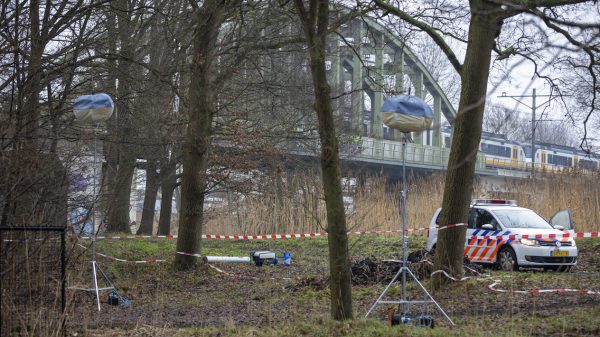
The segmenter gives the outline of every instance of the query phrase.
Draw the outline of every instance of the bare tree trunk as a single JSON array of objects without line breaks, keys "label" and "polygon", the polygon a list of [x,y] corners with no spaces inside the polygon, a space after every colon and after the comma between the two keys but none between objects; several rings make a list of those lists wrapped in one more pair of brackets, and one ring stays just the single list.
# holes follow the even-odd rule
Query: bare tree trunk
[{"label": "bare tree trunk", "polygon": [[[500,31],[502,22],[499,16],[501,9],[499,5],[483,1],[471,1],[471,16],[467,52],[461,74],[462,88],[458,111],[454,126],[454,131],[442,206],[441,225],[463,223],[468,223],[468,207],[472,193],[475,174],[475,167],[481,134],[492,48],[496,37]],[[436,250],[435,269],[446,269],[452,276],[461,276],[463,272],[463,254],[466,231],[466,226],[460,226],[440,231]],[[447,279],[438,276],[434,280],[434,287],[438,287]]]},{"label": "bare tree trunk", "polygon": [[[180,215],[177,245],[177,252],[196,253],[201,252],[201,243],[204,197],[206,185],[206,172],[210,142],[212,122],[214,109],[213,104],[213,92],[211,86],[211,73],[216,51],[216,45],[219,30],[225,19],[227,1],[219,0],[206,0],[195,14],[196,23],[193,38],[194,51],[189,94],[188,124],[184,140],[183,155],[183,172],[181,184],[182,192],[182,205]],[[192,268],[197,260],[195,257],[177,254],[175,260],[175,265],[180,271]]]},{"label": "bare tree trunk", "polygon": [[117,90],[117,106],[118,122],[116,127],[119,128],[119,141],[117,145],[118,157],[118,165],[115,180],[112,189],[112,202],[108,211],[108,230],[116,232],[130,232],[129,214],[131,187],[135,164],[135,153],[130,140],[135,133],[133,126],[131,112],[131,79],[128,77],[133,75],[133,70],[130,63],[134,58],[134,48],[132,38],[131,18],[133,14],[129,9],[128,2],[123,0],[113,2],[117,12],[117,33],[120,43],[120,54],[122,58],[118,61],[117,72],[119,83]]},{"label": "bare tree trunk", "polygon": [[165,165],[161,170],[161,204],[158,229],[158,235],[169,235],[171,227],[172,202],[176,181],[176,175],[175,166]]},{"label": "bare tree trunk", "polygon": [[[119,145],[115,142],[118,138],[118,117],[119,113],[117,110],[106,123],[107,131],[107,137],[113,141],[103,142],[103,149],[106,161],[102,166],[101,172],[102,176],[101,181],[101,196],[100,203],[103,215],[107,216],[112,205],[113,198],[112,197],[113,190],[116,185],[116,177],[118,165],[118,157]],[[114,95],[116,94],[117,70],[115,59],[107,59],[107,64],[109,69],[108,74],[108,79],[102,84],[108,92]],[[106,28],[109,36],[116,36],[116,18],[115,14],[111,9],[106,12]],[[109,53],[115,55],[117,52],[117,39],[110,38],[107,42]]]},{"label": "bare tree trunk", "polygon": [[107,230],[114,232],[122,232],[129,233],[131,232],[130,225],[129,210],[130,204],[131,188],[135,166],[133,157],[130,151],[124,150],[120,152],[122,159],[119,160],[119,167],[117,173],[112,195],[112,202],[108,214],[108,226]]},{"label": "bare tree trunk", "polygon": [[302,0],[295,0],[310,53],[310,66],[315,96],[314,106],[318,116],[319,131],[321,146],[321,169],[327,214],[327,225],[330,267],[331,313],[333,320],[345,320],[353,318],[351,291],[351,273],[349,261],[347,230],[342,194],[338,143],[336,137],[330,93],[331,89],[327,81],[325,61],[326,43],[326,36],[328,31],[329,11],[329,2],[324,0],[311,1],[310,7],[307,11]]},{"label": "bare tree trunk", "polygon": [[[153,234],[153,228],[157,193],[163,179],[163,168],[168,166],[161,163],[170,159],[169,150],[172,140],[168,138],[173,130],[160,124],[164,123],[165,116],[170,116],[174,113],[172,104],[173,90],[165,79],[175,77],[176,69],[172,64],[179,56],[175,55],[172,47],[164,44],[163,37],[168,35],[167,30],[170,23],[169,14],[177,4],[176,2],[166,2],[162,0],[153,0],[153,4],[157,13],[165,13],[165,15],[155,15],[150,18],[150,31],[148,57],[149,55],[149,66],[152,70],[145,82],[144,88],[139,100],[143,102],[141,108],[145,113],[143,117],[145,122],[139,127],[150,143],[163,144],[158,146],[147,144],[141,148],[142,155],[147,159],[146,176],[146,185],[141,223],[137,234]],[[160,163],[161,169],[161,175],[156,171]]]},{"label": "bare tree trunk", "polygon": [[41,88],[40,86],[42,74],[42,70],[41,66],[42,60],[42,55],[45,45],[42,39],[40,31],[40,5],[39,0],[33,0],[30,4],[29,12],[30,26],[29,39],[30,37],[30,51],[28,59],[27,76],[22,94],[23,102],[21,109],[18,113],[19,119],[23,121],[23,126],[16,131],[21,133],[18,140],[21,148],[27,152],[32,154],[36,151],[37,137],[39,125],[39,97]]},{"label": "bare tree trunk", "polygon": [[146,170],[146,184],[145,188],[144,199],[141,222],[137,232],[138,235],[153,235],[153,228],[155,211],[155,207],[159,185],[159,176],[157,171],[156,162],[152,160],[148,160]]}]

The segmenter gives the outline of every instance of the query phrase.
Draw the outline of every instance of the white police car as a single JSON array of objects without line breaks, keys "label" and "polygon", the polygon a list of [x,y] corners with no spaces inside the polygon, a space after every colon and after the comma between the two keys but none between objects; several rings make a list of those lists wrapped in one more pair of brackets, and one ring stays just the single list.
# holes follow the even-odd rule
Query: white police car
[{"label": "white police car", "polygon": [[[517,270],[521,267],[541,267],[552,270],[567,271],[576,264],[578,251],[573,236],[563,237],[565,231],[573,234],[571,216],[569,210],[563,210],[555,214],[549,223],[531,209],[517,207],[516,202],[512,200],[475,199],[470,207],[464,255],[472,262],[488,264],[493,264],[503,270]],[[439,219],[441,212],[441,207],[435,213],[430,224],[427,242],[427,251],[434,253],[438,235]],[[530,238],[524,238],[520,236],[525,234]],[[502,235],[502,239],[495,237]]]}]

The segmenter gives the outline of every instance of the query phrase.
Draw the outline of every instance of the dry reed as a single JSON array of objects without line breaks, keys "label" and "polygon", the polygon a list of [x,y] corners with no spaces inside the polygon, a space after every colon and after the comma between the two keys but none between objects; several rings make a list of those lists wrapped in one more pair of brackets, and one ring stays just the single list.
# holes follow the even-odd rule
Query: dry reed
[{"label": "dry reed", "polygon": [[[321,184],[317,174],[295,175],[291,174],[278,183],[274,182],[259,193],[247,195],[242,200],[225,202],[222,206],[211,207],[207,212],[207,219],[204,232],[210,234],[243,234],[248,235],[282,233],[301,233],[321,231],[326,227],[326,215]],[[506,180],[501,188],[480,180],[475,184],[473,197],[498,197],[516,199],[520,206],[531,208],[547,219],[560,209],[568,208],[572,211],[577,231],[599,230],[600,188],[595,177],[570,174],[549,176],[533,179],[516,179]],[[398,202],[401,184],[389,181],[385,177],[375,176],[361,179],[347,180],[344,189],[348,227],[350,231],[396,230],[401,228],[401,220]],[[408,178],[408,228],[413,229],[427,227],[435,210],[441,205],[445,178],[445,174],[436,174],[426,177],[415,176]]]}]

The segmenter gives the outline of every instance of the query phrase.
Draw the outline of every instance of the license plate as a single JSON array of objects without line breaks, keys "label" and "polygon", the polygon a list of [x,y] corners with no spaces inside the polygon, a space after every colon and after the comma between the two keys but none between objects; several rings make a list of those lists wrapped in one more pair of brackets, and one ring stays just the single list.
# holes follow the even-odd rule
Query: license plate
[{"label": "license plate", "polygon": [[563,257],[565,256],[569,256],[569,252],[567,251],[566,251],[555,250],[551,252],[551,256],[559,256]]}]

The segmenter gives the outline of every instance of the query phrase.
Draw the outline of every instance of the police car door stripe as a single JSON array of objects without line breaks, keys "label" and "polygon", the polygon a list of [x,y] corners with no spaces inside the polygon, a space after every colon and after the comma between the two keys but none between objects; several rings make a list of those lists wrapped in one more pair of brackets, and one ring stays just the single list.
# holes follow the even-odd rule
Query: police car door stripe
[{"label": "police car door stripe", "polygon": [[[487,241],[487,245],[488,247],[482,255],[480,260],[483,261],[490,261],[495,256],[499,246],[500,240],[492,239],[488,237],[486,241]],[[500,231],[496,231],[490,235],[490,237],[494,237],[498,235],[499,235]]]},{"label": "police car door stripe", "polygon": [[477,245],[471,255],[470,260],[482,260],[483,257],[487,251],[485,247],[486,246],[484,237],[490,235],[488,234],[492,231],[488,230],[483,230],[480,235],[478,235],[477,241]]},{"label": "police car door stripe", "polygon": [[[494,250],[491,253],[488,257],[487,260],[488,262],[492,262],[496,257],[499,249],[505,242],[504,240],[500,239],[497,239],[496,242]],[[501,234],[502,236],[507,235],[508,235],[512,232],[508,231],[506,231]],[[514,240],[510,239],[506,241],[507,244],[509,244]]]},{"label": "police car door stripe", "polygon": [[493,243],[488,241],[489,240],[485,240],[483,244],[484,248],[485,247],[481,252],[479,258],[480,261],[485,261],[486,258],[491,249],[493,250]]},{"label": "police car door stripe", "polygon": [[496,257],[499,249],[502,244],[503,246],[504,240],[496,240],[495,246],[486,260],[490,262]]},{"label": "police car door stripe", "polygon": [[[473,248],[468,256],[469,260],[474,261],[478,259],[478,255],[477,254],[481,248],[480,245],[481,240],[480,235],[474,236],[475,240]],[[483,234],[487,233],[489,231],[482,231]],[[481,230],[477,230],[478,233]]]},{"label": "police car door stripe", "polygon": [[472,233],[470,237],[467,238],[467,241],[466,246],[463,253],[463,256],[465,256],[470,259],[469,257],[470,255],[470,251],[474,250],[473,249],[473,247],[476,243],[477,239],[477,234],[480,230],[477,229]]}]

